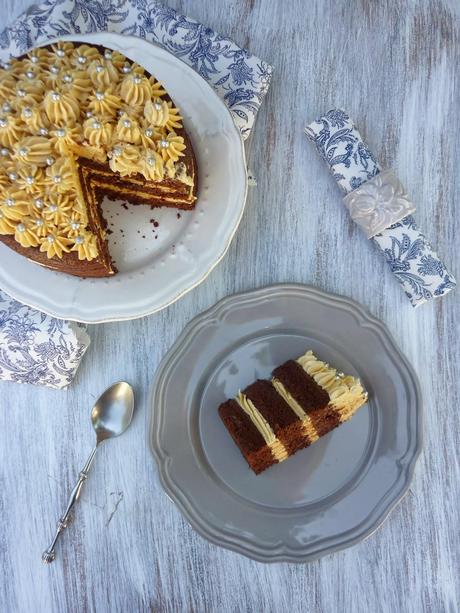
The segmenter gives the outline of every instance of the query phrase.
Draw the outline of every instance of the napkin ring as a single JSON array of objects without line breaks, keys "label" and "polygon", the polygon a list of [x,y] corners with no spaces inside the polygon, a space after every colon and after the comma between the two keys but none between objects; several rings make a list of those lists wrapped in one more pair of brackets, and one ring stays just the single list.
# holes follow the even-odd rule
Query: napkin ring
[{"label": "napkin ring", "polygon": [[352,218],[364,232],[368,239],[373,237],[392,225],[400,221],[414,212],[416,208],[409,198],[404,187],[395,174],[390,168],[379,173],[346,195],[342,200],[349,211]]}]

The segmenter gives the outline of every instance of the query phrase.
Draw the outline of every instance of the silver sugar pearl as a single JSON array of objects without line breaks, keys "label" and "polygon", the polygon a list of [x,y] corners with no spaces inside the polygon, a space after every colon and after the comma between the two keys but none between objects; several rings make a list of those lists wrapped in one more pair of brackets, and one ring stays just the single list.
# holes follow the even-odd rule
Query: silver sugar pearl
[{"label": "silver sugar pearl", "polygon": [[126,74],[130,73],[132,69],[130,65],[126,64],[125,64],[122,69],[122,72]]},{"label": "silver sugar pearl", "polygon": [[130,128],[131,126],[131,121],[128,119],[124,119],[122,123],[125,128]]},{"label": "silver sugar pearl", "polygon": [[121,155],[122,151],[120,147],[115,147],[112,152],[114,157],[117,157]]},{"label": "silver sugar pearl", "polygon": [[36,219],[35,222],[35,226],[40,227],[42,227],[44,222],[43,221],[42,219]]},{"label": "silver sugar pearl", "polygon": [[60,183],[62,179],[63,178],[59,175],[55,175],[53,178],[53,182],[56,184]]},{"label": "silver sugar pearl", "polygon": [[78,56],[77,60],[79,64],[83,64],[82,65],[86,63],[87,59],[85,56]]},{"label": "silver sugar pearl", "polygon": [[96,99],[99,100],[103,100],[104,98],[104,93],[99,91],[98,90],[95,94]]},{"label": "silver sugar pearl", "polygon": [[93,129],[96,129],[97,130],[101,128],[101,123],[98,121],[94,121],[92,124]]},{"label": "silver sugar pearl", "polygon": [[16,201],[12,198],[9,197],[5,199],[5,203],[7,207],[11,207],[14,206],[15,202]]},{"label": "silver sugar pearl", "polygon": [[44,202],[42,198],[36,198],[34,201],[36,208],[41,209],[43,208]]},{"label": "silver sugar pearl", "polygon": [[22,113],[25,118],[30,118],[32,115],[32,109],[28,107],[25,107]]},{"label": "silver sugar pearl", "polygon": [[50,72],[53,74],[58,74],[59,72],[59,67],[55,65],[54,65],[50,67]]},{"label": "silver sugar pearl", "polygon": [[157,102],[155,102],[154,105],[155,110],[160,111],[162,107],[161,103]]},{"label": "silver sugar pearl", "polygon": [[61,97],[61,95],[57,92],[52,92],[51,97],[53,101],[59,101]]},{"label": "silver sugar pearl", "polygon": [[63,81],[66,83],[71,83],[73,80],[72,76],[70,74],[66,74],[65,76],[64,74]]},{"label": "silver sugar pearl", "polygon": [[117,116],[120,117],[124,114],[125,111],[121,110],[123,109],[118,109],[117,112]]},{"label": "silver sugar pearl", "polygon": [[12,172],[8,174],[10,181],[16,181],[18,177],[17,173],[13,172]]},{"label": "silver sugar pearl", "polygon": [[3,147],[3,148],[0,149],[0,155],[4,157],[8,156],[9,155],[9,151],[8,149]]},{"label": "silver sugar pearl", "polygon": [[87,111],[86,113],[86,117],[89,118],[93,116],[93,113],[91,111]]},{"label": "silver sugar pearl", "polygon": [[30,70],[25,73],[27,78],[30,79],[36,78],[35,77],[35,73],[32,71]]},{"label": "silver sugar pearl", "polygon": [[152,137],[153,133],[153,130],[151,128],[147,128],[144,133],[146,137]]},{"label": "silver sugar pearl", "polygon": [[70,227],[71,225],[71,229],[76,231],[77,230],[80,228],[80,223],[78,222],[71,222]]},{"label": "silver sugar pearl", "polygon": [[39,59],[38,56],[34,55],[33,54],[30,58],[30,59],[32,62],[33,63],[38,63]]},{"label": "silver sugar pearl", "polygon": [[167,140],[163,139],[161,140],[160,140],[159,144],[161,148],[168,148],[169,146],[169,142]]},{"label": "silver sugar pearl", "polygon": [[48,211],[51,212],[57,212],[58,208],[59,207],[55,204],[50,204],[48,207]]},{"label": "silver sugar pearl", "polygon": [[2,107],[2,111],[6,113],[7,113],[11,112],[12,108],[10,104],[7,102],[5,102]]},{"label": "silver sugar pearl", "polygon": [[75,243],[78,244],[83,244],[84,242],[84,238],[81,236],[77,236],[75,239]]},{"label": "silver sugar pearl", "polygon": [[19,223],[16,227],[16,230],[21,233],[25,231],[26,229],[25,225],[23,223]]},{"label": "silver sugar pearl", "polygon": [[53,236],[52,235],[48,235],[47,238],[48,243],[52,244],[53,242],[54,244],[54,240],[55,240]]},{"label": "silver sugar pearl", "polygon": [[148,157],[147,160],[147,164],[152,167],[155,166],[155,159],[152,157]]},{"label": "silver sugar pearl", "polygon": [[109,50],[105,50],[104,55],[105,58],[109,60],[113,59],[112,58],[112,54]]},{"label": "silver sugar pearl", "polygon": [[136,75],[133,79],[133,83],[137,85],[141,83],[141,77],[137,76]]},{"label": "silver sugar pearl", "polygon": [[96,65],[96,73],[100,74],[101,73],[104,71],[104,67],[102,65],[98,65],[97,67]]},{"label": "silver sugar pearl", "polygon": [[34,177],[32,176],[27,176],[25,180],[28,185],[33,185],[35,181]]},{"label": "silver sugar pearl", "polygon": [[66,133],[65,129],[61,128],[58,128],[56,131],[56,135],[60,138],[65,137]]},{"label": "silver sugar pearl", "polygon": [[18,151],[18,153],[20,157],[23,157],[27,156],[28,152],[28,149],[25,147],[21,147]]},{"label": "silver sugar pearl", "polygon": [[43,127],[41,128],[40,128],[38,132],[39,132],[39,135],[43,136],[47,136],[48,134],[48,129]]},{"label": "silver sugar pearl", "polygon": [[7,121],[6,119],[2,118],[0,118],[0,127],[4,128],[5,127],[6,127],[8,122]]},{"label": "silver sugar pearl", "polygon": [[17,95],[22,98],[23,96],[24,98],[26,94],[25,90],[21,89],[18,89],[17,91]]},{"label": "silver sugar pearl", "polygon": [[56,55],[61,58],[65,56],[65,54],[64,50],[60,49],[56,50]]}]

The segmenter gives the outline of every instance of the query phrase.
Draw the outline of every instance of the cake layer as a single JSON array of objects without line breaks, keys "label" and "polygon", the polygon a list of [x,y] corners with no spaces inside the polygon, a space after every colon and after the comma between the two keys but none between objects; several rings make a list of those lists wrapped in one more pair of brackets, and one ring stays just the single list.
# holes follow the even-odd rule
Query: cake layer
[{"label": "cake layer", "polygon": [[[258,474],[273,464],[283,461],[300,449],[310,445],[348,419],[367,401],[367,395],[358,379],[338,373],[327,364],[318,360],[311,350],[296,360],[289,360],[274,370],[272,380],[258,380],[239,393],[236,398],[225,402],[219,408],[219,413],[225,425],[251,468]],[[263,457],[264,461],[254,461],[255,457]]]}]

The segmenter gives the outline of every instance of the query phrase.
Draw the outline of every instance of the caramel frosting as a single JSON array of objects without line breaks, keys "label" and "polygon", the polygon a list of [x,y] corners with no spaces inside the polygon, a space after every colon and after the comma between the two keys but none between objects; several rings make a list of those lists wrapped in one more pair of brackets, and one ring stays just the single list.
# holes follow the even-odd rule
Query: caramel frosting
[{"label": "caramel frosting", "polygon": [[141,66],[128,60],[121,52],[63,41],[46,48],[36,48],[21,58],[5,63],[0,70],[0,234],[13,236],[22,247],[37,247],[50,258],[61,258],[63,253],[76,252],[80,260],[91,260],[99,255],[96,240],[90,229],[81,190],[78,190],[77,159],[83,157],[107,163],[111,170],[123,176],[139,174],[153,182],[171,178],[193,186],[193,177],[188,177],[186,165],[181,162],[186,148],[183,138],[175,132],[182,127],[182,116],[169,99],[165,99],[166,91],[153,76],[147,76]]}]

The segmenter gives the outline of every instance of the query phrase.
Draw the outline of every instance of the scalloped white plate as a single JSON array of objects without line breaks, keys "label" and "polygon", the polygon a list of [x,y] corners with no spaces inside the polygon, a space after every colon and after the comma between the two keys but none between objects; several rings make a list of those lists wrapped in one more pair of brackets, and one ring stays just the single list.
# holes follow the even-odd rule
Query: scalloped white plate
[{"label": "scalloped white plate", "polygon": [[121,51],[129,58],[138,62],[162,82],[181,110],[197,158],[199,190],[196,208],[192,211],[178,211],[170,209],[151,209],[146,206],[133,206],[107,201],[103,204],[103,212],[113,233],[109,237],[109,249],[120,273],[108,279],[83,279],[45,269],[0,244],[0,287],[16,299],[56,317],[90,323],[132,319],[153,313],[167,306],[203,281],[225,254],[237,229],[244,210],[247,188],[247,174],[243,142],[226,106],[205,80],[192,69],[163,49],[137,38],[110,33],[96,33],[88,35],[62,37],[68,40],[98,44]]},{"label": "scalloped white plate", "polygon": [[[225,298],[189,323],[159,366],[152,386],[150,441],[164,489],[190,523],[200,534],[214,543],[264,562],[290,561],[305,562],[351,545],[370,535],[382,522],[408,489],[421,447],[421,396],[416,375],[395,344],[387,328],[353,300],[324,293],[312,287],[291,284],[272,286]],[[252,472],[218,416],[218,406],[256,379],[269,377],[273,367],[312,348],[317,355],[345,372],[359,375],[369,395],[369,401],[351,420],[292,457],[257,476]]]}]

